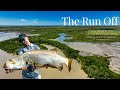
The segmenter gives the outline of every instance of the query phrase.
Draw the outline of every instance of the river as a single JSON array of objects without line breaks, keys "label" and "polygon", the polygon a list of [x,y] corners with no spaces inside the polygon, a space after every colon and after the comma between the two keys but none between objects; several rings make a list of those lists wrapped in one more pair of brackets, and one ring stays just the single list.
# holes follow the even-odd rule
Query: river
[{"label": "river", "polygon": [[[64,40],[71,39],[72,39],[72,37],[68,37],[68,35],[64,33],[59,33],[58,35],[60,36],[55,39],[55,40],[60,42],[64,42]],[[67,36],[67,37],[66,38],[66,36]]]}]

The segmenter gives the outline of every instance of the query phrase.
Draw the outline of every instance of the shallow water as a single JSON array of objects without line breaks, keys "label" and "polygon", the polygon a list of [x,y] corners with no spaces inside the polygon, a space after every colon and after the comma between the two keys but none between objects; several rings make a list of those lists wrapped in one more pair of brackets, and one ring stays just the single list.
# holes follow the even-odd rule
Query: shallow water
[{"label": "shallow water", "polygon": [[[18,38],[19,34],[21,33],[17,32],[0,32],[0,41],[2,41],[14,38]],[[38,36],[40,34],[25,34],[28,36]]]},{"label": "shallow water", "polygon": [[62,42],[67,39],[72,39],[72,37],[65,37],[69,35],[66,35],[68,34],[62,33],[57,34],[60,36],[54,40],[56,40],[60,42]]},{"label": "shallow water", "polygon": [[7,39],[17,38],[19,34],[20,33],[12,32],[0,32],[0,41],[9,40]]},{"label": "shallow water", "polygon": [[64,42],[64,44],[68,45],[70,47],[76,49],[74,50],[78,50],[82,52],[79,54],[84,56],[88,55],[89,53],[92,54],[101,55],[105,56],[103,55],[112,56],[111,60],[110,61],[110,65],[109,65],[111,70],[115,71],[116,72],[120,73],[120,42],[113,43],[107,44],[98,44],[94,43],[96,44],[84,42]]}]

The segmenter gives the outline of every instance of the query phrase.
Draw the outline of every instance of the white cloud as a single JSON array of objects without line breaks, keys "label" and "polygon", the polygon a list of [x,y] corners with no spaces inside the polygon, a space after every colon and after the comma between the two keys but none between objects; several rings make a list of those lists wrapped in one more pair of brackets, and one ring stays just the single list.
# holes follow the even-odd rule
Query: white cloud
[{"label": "white cloud", "polygon": [[22,22],[28,21],[25,19],[21,19]]},{"label": "white cloud", "polygon": [[34,23],[38,24],[38,22],[36,21],[31,21]]}]

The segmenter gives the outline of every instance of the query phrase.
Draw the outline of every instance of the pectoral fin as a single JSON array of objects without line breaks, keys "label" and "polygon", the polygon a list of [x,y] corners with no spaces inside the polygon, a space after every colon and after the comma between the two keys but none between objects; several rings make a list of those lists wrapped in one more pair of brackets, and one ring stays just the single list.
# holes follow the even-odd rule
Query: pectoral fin
[{"label": "pectoral fin", "polygon": [[58,48],[52,48],[54,49],[50,49],[50,51],[55,51],[56,53],[57,49]]},{"label": "pectoral fin", "polygon": [[63,65],[61,66],[59,66],[58,69],[60,71],[62,71],[63,67]]}]

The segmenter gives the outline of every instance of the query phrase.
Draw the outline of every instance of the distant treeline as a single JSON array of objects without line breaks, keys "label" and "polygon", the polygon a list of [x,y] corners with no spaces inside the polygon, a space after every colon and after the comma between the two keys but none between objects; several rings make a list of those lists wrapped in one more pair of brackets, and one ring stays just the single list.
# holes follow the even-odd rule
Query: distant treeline
[{"label": "distant treeline", "polygon": [[0,26],[0,31],[4,31],[7,30],[11,31],[11,30],[15,31],[20,30],[34,30],[32,29],[39,30],[44,29],[45,30],[49,29],[50,30],[120,30],[120,26]]}]

